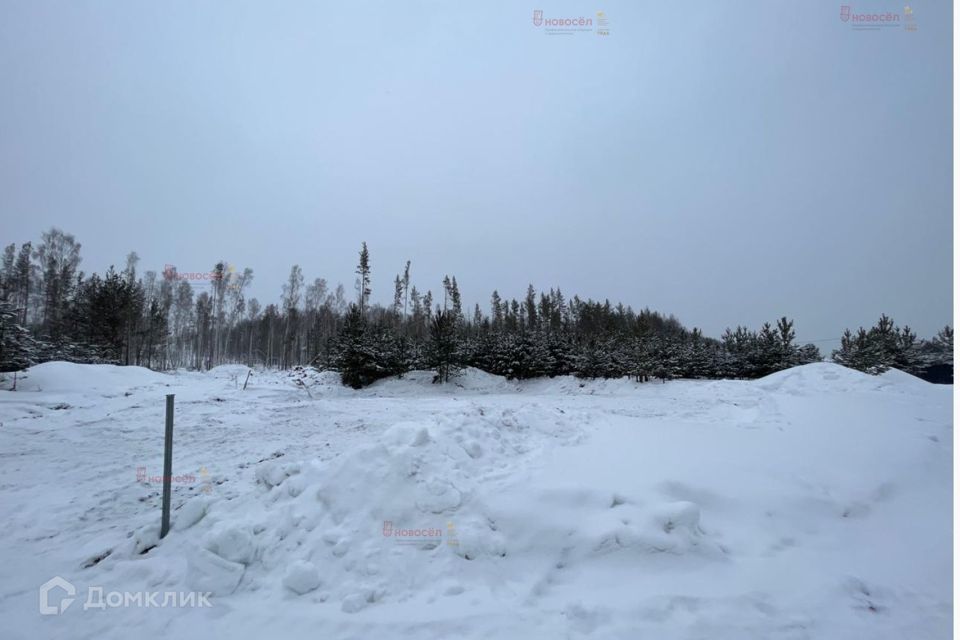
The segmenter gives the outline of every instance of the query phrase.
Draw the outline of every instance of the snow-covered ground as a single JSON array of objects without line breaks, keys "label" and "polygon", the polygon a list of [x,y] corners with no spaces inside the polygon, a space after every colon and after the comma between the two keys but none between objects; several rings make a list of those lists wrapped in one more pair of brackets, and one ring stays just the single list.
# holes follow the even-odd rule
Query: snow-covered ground
[{"label": "snow-covered ground", "polygon": [[[304,374],[305,389],[284,372],[257,372],[242,391],[246,368],[231,365],[202,373],[159,374],[142,369],[46,363],[20,378],[17,392],[0,391],[0,501],[4,520],[0,542],[0,635],[4,638],[412,638],[912,638],[949,638],[952,624],[952,387],[935,386],[895,371],[874,378],[830,364],[807,365],[756,381],[676,381],[665,384],[561,379],[514,383],[470,369],[447,387],[430,385],[430,374],[418,373],[357,392],[343,388],[332,374]],[[173,530],[158,544],[164,399],[176,393]],[[40,615],[38,588],[56,575],[76,589],[76,600],[59,615]],[[85,607],[91,590],[127,595],[123,606]],[[169,592],[189,595],[181,607],[145,606],[151,593],[161,605]],[[191,606],[197,593],[210,593],[208,606]],[[55,608],[65,592],[57,587],[49,599]]]}]

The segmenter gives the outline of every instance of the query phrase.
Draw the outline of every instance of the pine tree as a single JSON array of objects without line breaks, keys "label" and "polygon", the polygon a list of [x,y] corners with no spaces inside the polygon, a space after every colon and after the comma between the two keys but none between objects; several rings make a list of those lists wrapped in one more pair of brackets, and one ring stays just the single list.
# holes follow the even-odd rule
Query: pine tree
[{"label": "pine tree", "polygon": [[433,382],[445,383],[449,381],[450,375],[457,372],[460,367],[460,361],[457,346],[455,331],[455,319],[451,312],[438,309],[431,319],[430,330],[430,342],[428,350],[428,364],[438,372]]},{"label": "pine tree", "polygon": [[[840,348],[833,353],[834,362],[871,374],[879,374],[891,368],[896,368],[923,376],[929,368],[929,360],[930,348],[927,343],[918,344],[914,333],[909,327],[897,328],[892,319],[883,313],[875,326],[868,331],[860,328],[855,336],[848,330],[842,335]],[[938,380],[942,374],[936,374]]]},{"label": "pine tree", "polygon": [[946,325],[937,335],[932,341],[941,355],[938,359],[938,363],[944,364],[953,365],[953,337],[954,333],[952,327]]},{"label": "pine tree", "polygon": [[913,374],[921,373],[923,367],[922,359],[919,352],[916,335],[908,325],[895,330],[895,350],[891,359],[891,366],[901,370]]},{"label": "pine tree", "polygon": [[861,327],[856,334],[852,334],[848,328],[841,338],[841,345],[839,349],[834,351],[832,355],[834,362],[861,371],[874,374],[881,373],[884,369],[880,368],[881,354],[868,332]]},{"label": "pine tree", "polygon": [[429,322],[434,310],[433,307],[433,295],[431,290],[428,290],[426,294],[422,297],[423,308],[426,319]]},{"label": "pine tree", "polygon": [[[411,316],[410,323],[413,329],[412,336],[416,341],[420,338],[422,325],[423,327],[423,317],[424,313],[421,298],[416,286],[411,286]],[[430,313],[428,308],[427,313]]]},{"label": "pine tree", "polygon": [[497,290],[494,290],[491,296],[491,314],[492,326],[495,331],[499,331],[503,325],[504,316],[501,298]]},{"label": "pine tree", "polygon": [[803,365],[822,361],[822,357],[818,348],[813,344],[808,343],[797,350],[795,356],[795,365]]},{"label": "pine tree", "polygon": [[442,284],[444,292],[443,310],[447,312],[451,291],[451,283],[449,275],[445,275]]},{"label": "pine tree", "polygon": [[0,266],[0,300],[9,301],[13,299],[15,295],[16,287],[15,263],[16,257],[16,244],[12,243],[4,249],[2,261],[2,266]]},{"label": "pine tree", "polygon": [[453,320],[456,326],[463,321],[463,314],[461,298],[455,275],[450,281],[450,285],[449,289],[450,295]]},{"label": "pine tree", "polygon": [[712,344],[703,335],[699,329],[694,328],[690,334],[689,339],[683,351],[683,363],[681,367],[685,377],[696,379],[711,378],[715,376],[717,368],[717,358]]},{"label": "pine tree", "polygon": [[554,370],[554,364],[551,353],[548,347],[545,335],[535,331],[526,331],[509,339],[507,345],[509,362],[506,373],[507,377],[513,379],[530,379],[548,375]]},{"label": "pine tree", "polygon": [[535,291],[531,283],[528,287],[525,300],[524,307],[526,314],[526,327],[530,330],[536,329],[538,325],[538,319],[536,302],[535,297]]},{"label": "pine tree", "polygon": [[546,373],[551,377],[563,375],[569,375],[574,373],[576,365],[576,349],[572,338],[563,332],[555,331],[550,333],[547,339],[548,362],[550,365],[550,370]]},{"label": "pine tree", "polygon": [[677,340],[672,339],[668,336],[660,336],[652,343],[653,353],[653,366],[652,375],[660,380],[664,383],[669,380],[679,377],[681,373],[680,364],[680,346]]},{"label": "pine tree", "polygon": [[779,370],[782,358],[780,337],[768,322],[763,324],[760,331],[757,336],[757,354],[756,361],[757,375],[764,376]]},{"label": "pine tree", "polygon": [[408,294],[410,287],[410,273],[411,261],[407,260],[404,270],[404,274],[402,280],[404,296],[404,302],[403,317],[407,318],[407,308]]},{"label": "pine tree", "polygon": [[294,264],[291,269],[288,281],[283,287],[283,304],[284,316],[281,361],[280,366],[285,369],[299,363],[299,350],[298,338],[301,321],[300,304],[304,280],[302,270],[299,265]]},{"label": "pine tree", "polygon": [[16,372],[25,369],[35,363],[38,358],[38,344],[26,329],[18,323],[18,313],[11,303],[5,300],[0,300],[0,373]]},{"label": "pine tree", "polygon": [[401,318],[401,314],[404,295],[403,292],[403,282],[398,274],[395,278],[394,287],[395,285],[392,313],[399,319]]},{"label": "pine tree", "polygon": [[333,341],[330,368],[340,372],[343,384],[358,389],[368,385],[379,379],[402,372],[401,352],[395,340],[395,336],[386,331],[370,327],[358,305],[351,305],[341,330]]},{"label": "pine tree", "polygon": [[30,304],[30,298],[33,291],[34,271],[31,259],[32,253],[32,247],[31,242],[22,244],[15,263],[15,296],[13,302],[18,314],[17,320],[19,325],[26,327],[28,323]]},{"label": "pine tree", "polygon": [[874,367],[878,373],[884,371],[895,365],[899,349],[897,332],[893,320],[884,314],[882,314],[876,325],[869,332],[869,339],[876,351],[877,357]]},{"label": "pine tree", "polygon": [[788,320],[785,316],[778,320],[776,329],[778,341],[779,360],[776,366],[778,370],[786,369],[794,365],[795,359],[795,348],[793,344],[795,337],[795,333],[793,329],[793,321]]},{"label": "pine tree", "polygon": [[42,240],[35,253],[42,278],[42,316],[41,333],[58,346],[63,338],[63,320],[67,310],[67,303],[70,296],[75,274],[80,260],[80,245],[71,234],[67,234],[55,227],[42,234]]},{"label": "pine tree", "polygon": [[366,243],[363,242],[359,257],[359,262],[356,271],[359,277],[358,282],[358,297],[359,311],[361,315],[365,315],[367,302],[371,293],[370,285],[371,273],[369,259],[369,254]]}]

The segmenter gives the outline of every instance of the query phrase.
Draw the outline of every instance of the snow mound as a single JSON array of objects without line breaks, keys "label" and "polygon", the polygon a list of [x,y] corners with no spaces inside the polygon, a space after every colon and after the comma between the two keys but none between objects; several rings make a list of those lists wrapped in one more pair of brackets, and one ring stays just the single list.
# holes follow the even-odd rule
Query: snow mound
[{"label": "snow mound", "polygon": [[100,364],[81,364],[59,361],[52,361],[33,366],[18,376],[17,389],[21,391],[68,393],[86,393],[94,391],[117,393],[131,388],[167,384],[171,382],[171,376],[137,366],[124,366]]},{"label": "snow mound", "polygon": [[907,389],[915,389],[919,390],[928,388],[933,384],[906,372],[896,369],[890,369],[877,377],[884,382],[889,384]]},{"label": "snow mound", "polygon": [[517,386],[515,381],[509,381],[504,377],[499,375],[493,374],[471,367],[463,371],[458,375],[452,379],[452,383],[459,388],[478,392],[491,393],[514,390]]},{"label": "snow mound", "polygon": [[219,379],[233,379],[238,378],[243,380],[251,370],[251,368],[241,364],[224,364],[212,368],[207,372],[209,376]]},{"label": "snow mound", "polygon": [[380,602],[400,603],[422,594],[447,597],[486,590],[510,565],[533,598],[548,589],[560,567],[585,565],[613,554],[628,554],[639,559],[665,555],[680,561],[688,554],[716,558],[722,554],[700,527],[700,506],[689,501],[633,503],[604,491],[530,485],[511,473],[542,449],[531,444],[549,439],[562,446],[578,442],[582,434],[573,417],[530,406],[490,413],[476,412],[395,423],[375,440],[328,461],[265,462],[255,471],[257,489],[228,502],[191,510],[184,520],[193,526],[175,528],[171,536],[187,547],[185,552],[162,545],[159,551],[192,558],[182,579],[189,585],[205,585],[227,593],[272,589],[277,593],[307,594],[324,584],[323,601],[329,599],[345,613],[354,613]]},{"label": "snow mound", "polygon": [[439,394],[454,395],[464,393],[497,393],[517,390],[518,386],[515,381],[510,381],[503,377],[470,367],[452,376],[448,384],[439,385],[433,383],[435,372],[422,370],[407,373],[401,378],[392,377],[377,381],[368,388],[373,392],[382,395],[396,395],[421,394],[425,391]]},{"label": "snow mound", "polygon": [[344,396],[355,392],[342,384],[340,373],[326,370],[321,371],[311,367],[306,367],[296,371],[292,372],[287,376],[289,384],[295,384],[298,378],[313,395],[332,396]]},{"label": "snow mound", "polygon": [[310,369],[310,378],[315,384],[323,386],[334,386],[342,388],[343,386],[340,373],[332,371],[319,371]]},{"label": "snow mound", "polygon": [[795,367],[774,373],[756,380],[755,384],[765,391],[778,392],[794,395],[805,395],[814,393],[831,392],[872,391],[886,386],[892,380],[887,380],[833,363],[813,363]]}]

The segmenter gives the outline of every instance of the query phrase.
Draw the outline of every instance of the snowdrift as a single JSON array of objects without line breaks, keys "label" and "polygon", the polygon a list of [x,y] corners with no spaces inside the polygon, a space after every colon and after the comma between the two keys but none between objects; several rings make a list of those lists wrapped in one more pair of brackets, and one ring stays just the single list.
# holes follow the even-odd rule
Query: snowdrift
[{"label": "snowdrift", "polygon": [[168,383],[171,376],[138,366],[96,365],[79,364],[60,361],[52,361],[33,366],[18,376],[17,387],[18,391],[69,393],[85,393],[93,391],[116,393],[133,388]]}]

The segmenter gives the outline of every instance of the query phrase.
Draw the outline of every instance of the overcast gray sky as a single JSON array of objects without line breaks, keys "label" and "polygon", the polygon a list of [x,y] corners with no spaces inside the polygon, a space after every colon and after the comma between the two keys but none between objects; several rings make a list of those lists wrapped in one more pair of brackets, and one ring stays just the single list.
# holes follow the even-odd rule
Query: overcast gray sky
[{"label": "overcast gray sky", "polygon": [[[209,270],[220,257],[256,273],[251,293],[264,302],[277,301],[291,264],[300,263],[308,280],[319,276],[352,290],[359,242],[370,246],[375,300],[389,301],[394,276],[410,258],[416,287],[438,291],[445,272],[456,276],[466,301],[487,308],[490,292],[520,298],[528,284],[672,313],[713,336],[738,323],[754,327],[783,313],[796,319],[799,339],[832,338],[885,312],[926,336],[952,320],[951,3],[925,0],[912,5],[916,32],[897,27],[862,32],[840,19],[840,2],[781,1],[384,3],[0,0],[0,242],[34,241],[53,224],[75,234],[83,245],[83,270],[102,271],[136,249],[143,269]],[[548,35],[531,20],[536,8],[548,18],[608,15],[609,34]],[[903,3],[870,0],[870,10],[903,14]]]}]

